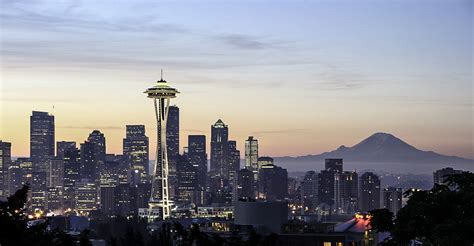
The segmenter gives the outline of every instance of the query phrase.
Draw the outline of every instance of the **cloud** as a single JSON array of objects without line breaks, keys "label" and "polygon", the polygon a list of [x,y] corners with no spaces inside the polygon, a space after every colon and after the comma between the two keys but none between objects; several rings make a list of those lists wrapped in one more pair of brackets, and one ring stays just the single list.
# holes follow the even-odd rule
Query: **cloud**
[{"label": "cloud", "polygon": [[259,40],[258,39],[258,38],[247,35],[239,34],[229,34],[225,35],[222,35],[217,38],[221,40],[226,44],[233,46],[237,48],[253,50],[258,50],[270,47],[272,46],[272,44],[263,42]]},{"label": "cloud", "polygon": [[375,78],[364,74],[360,72],[356,72],[349,68],[339,65],[328,64],[322,71],[313,75],[318,80],[313,83],[312,82],[314,89],[325,90],[354,90],[364,88],[374,81]]}]

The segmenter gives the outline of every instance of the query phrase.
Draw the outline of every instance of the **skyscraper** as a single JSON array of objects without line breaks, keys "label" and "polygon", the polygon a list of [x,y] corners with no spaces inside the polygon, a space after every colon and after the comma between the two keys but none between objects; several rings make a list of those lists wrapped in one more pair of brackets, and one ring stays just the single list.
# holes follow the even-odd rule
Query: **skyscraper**
[{"label": "skyscraper", "polygon": [[360,209],[363,211],[368,211],[380,208],[380,202],[381,204],[380,195],[380,181],[379,177],[375,174],[371,172],[367,172],[362,174],[360,178]]},{"label": "skyscraper", "polygon": [[305,175],[302,184],[301,183],[302,189],[301,188],[302,193],[304,206],[308,208],[308,210],[312,210],[316,208],[318,205],[318,174],[314,171],[308,171]]},{"label": "skyscraper", "polygon": [[85,178],[79,182],[75,184],[75,199],[76,207],[77,211],[86,213],[86,214],[98,209],[98,197],[97,193],[98,189],[97,184],[94,180],[90,180]]},{"label": "skyscraper", "polygon": [[224,177],[226,178],[235,177],[236,172],[240,169],[240,152],[241,151],[237,150],[237,145],[236,141],[231,140],[227,142],[226,154],[227,158],[227,162],[223,169],[224,171]]},{"label": "skyscraper", "polygon": [[388,209],[390,211],[396,215],[397,212],[401,209],[402,205],[402,199],[403,193],[401,188],[390,187],[383,189],[383,207]]},{"label": "skyscraper", "polygon": [[64,164],[64,207],[67,208],[71,208],[71,209],[75,208],[75,197],[76,183],[80,182],[80,169],[81,165],[80,160],[80,151],[76,147],[72,147],[67,149],[64,153],[64,158],[63,156]]},{"label": "skyscraper", "polygon": [[9,178],[9,185],[10,195],[13,194],[25,184],[32,184],[32,163],[29,158],[17,158],[10,167]]},{"label": "skyscraper", "polygon": [[9,169],[11,162],[11,143],[7,142],[4,142],[0,140],[0,200],[3,200],[7,198],[9,194],[9,190],[8,189],[9,185],[8,178]]},{"label": "skyscraper", "polygon": [[95,156],[97,163],[98,161],[98,166],[100,166],[104,164],[106,155],[106,140],[104,134],[102,133],[98,130],[95,130],[90,133],[88,138],[87,141],[95,145],[94,149],[95,147],[94,153],[95,151]]},{"label": "skyscraper", "polygon": [[177,93],[179,93],[176,89],[169,86],[166,81],[161,78],[153,87],[149,88],[145,91],[148,97],[153,99],[155,107],[155,112],[157,120],[157,148],[156,152],[157,154],[153,172],[152,175],[152,188],[148,211],[147,212],[149,221],[156,218],[158,207],[162,208],[161,214],[163,219],[169,218],[171,214],[170,207],[171,203],[169,193],[169,189],[168,176],[169,172],[167,152],[167,121],[169,113],[170,98],[175,98]]},{"label": "skyscraper", "polygon": [[83,142],[85,143],[80,144],[80,164],[81,162],[80,171],[80,178],[83,179],[88,179],[90,183],[91,182],[95,180],[98,180],[99,169],[96,154],[96,146],[95,144],[88,141]]},{"label": "skyscraper", "polygon": [[[97,144],[89,141],[86,141],[80,145],[80,183],[76,182],[75,193],[76,191],[76,208],[81,211],[88,212],[94,210],[98,208],[97,204],[95,205],[89,205],[93,202],[98,203],[100,198],[100,187],[99,189],[100,181],[100,169],[99,165],[103,166],[102,165],[102,161],[98,160],[98,156],[96,151],[98,151]],[[81,200],[84,199],[91,199],[94,201],[88,200]],[[86,192],[91,192],[90,194],[86,194]]]},{"label": "skyscraper", "polygon": [[115,205],[115,189],[119,184],[119,177],[121,172],[120,169],[120,164],[113,154],[106,154],[106,160],[104,165],[100,171],[100,207],[102,212],[106,215],[113,215],[115,211],[114,209]]},{"label": "skyscraper", "polygon": [[358,211],[359,181],[358,175],[356,172],[348,171],[344,171],[341,175],[340,182],[340,189],[341,189],[340,193],[341,197],[340,199],[343,212],[349,214],[353,214]]},{"label": "skyscraper", "polygon": [[46,208],[48,211],[52,211],[59,210],[63,211],[63,201],[64,203],[63,189],[60,185],[56,187],[47,187],[46,204]]},{"label": "skyscraper", "polygon": [[211,126],[211,150],[210,167],[210,171],[215,175],[222,177],[224,177],[225,167],[227,162],[227,158],[226,154],[227,150],[228,134],[228,126],[224,124],[224,123],[220,118],[215,124]]},{"label": "skyscraper", "polygon": [[55,146],[55,133],[54,116],[50,115],[46,112],[33,111],[30,117],[30,157],[33,164],[33,172],[48,172],[48,161],[55,153],[54,144]]},{"label": "skyscraper", "polygon": [[195,197],[198,186],[198,173],[197,168],[189,163],[189,159],[186,155],[179,156],[177,168],[177,201],[183,204],[188,204],[195,201]]},{"label": "skyscraper", "polygon": [[47,193],[47,210],[52,211],[63,208],[64,188],[64,159],[62,158],[54,157],[50,159],[49,171],[47,177],[48,182]]},{"label": "skyscraper", "polygon": [[248,169],[242,169],[238,171],[237,176],[237,182],[236,186],[234,190],[235,194],[234,195],[234,201],[236,201],[242,199],[255,199],[254,179],[254,175],[252,171]]},{"label": "skyscraper", "polygon": [[179,108],[176,106],[169,106],[168,117],[167,115],[166,133],[166,137],[168,165],[169,171],[168,175],[169,189],[169,196],[172,201],[177,193],[177,166],[179,158],[179,150],[180,146],[179,141]]},{"label": "skyscraper", "polygon": [[123,154],[129,163],[132,173],[138,173],[138,175],[134,175],[138,180],[133,179],[131,184],[143,183],[147,181],[146,179],[148,175],[149,171],[149,140],[145,133],[145,125],[126,125],[126,138],[123,139]]},{"label": "skyscraper", "polygon": [[433,174],[433,176],[434,184],[443,185],[447,184],[445,182],[448,175],[458,174],[462,173],[462,170],[457,170],[450,167],[446,167],[435,171]]},{"label": "skyscraper", "polygon": [[337,172],[342,173],[343,171],[343,159],[325,159],[325,170],[333,172]]},{"label": "skyscraper", "polygon": [[342,187],[343,159],[325,159],[325,169],[320,172],[318,176],[319,202],[326,204],[336,209],[340,209],[342,204]]},{"label": "skyscraper", "polygon": [[45,211],[47,204],[47,181],[46,177],[48,173],[40,171],[42,172],[32,172],[31,195],[31,208],[33,211],[36,210],[40,210]]},{"label": "skyscraper", "polygon": [[249,136],[247,140],[245,142],[245,168],[250,170],[254,173],[254,177],[258,179],[258,140],[253,137],[254,136]]},{"label": "skyscraper", "polygon": [[335,204],[335,173],[331,171],[326,170],[322,170],[318,175],[318,193],[319,203],[323,203],[327,205],[331,206]]},{"label": "skyscraper", "polygon": [[188,135],[188,155],[189,163],[197,169],[198,174],[198,178],[197,182],[199,190],[204,190],[206,186],[207,168],[207,162],[206,143],[206,139],[205,135]]},{"label": "skyscraper", "polygon": [[[169,110],[167,119],[166,132],[167,132],[166,139],[167,147],[168,161],[170,164],[170,170],[171,168],[171,162],[173,161],[177,161],[179,153],[179,146],[180,148],[179,139],[179,109],[177,106],[173,105],[174,106],[169,106]],[[173,164],[176,165],[176,163]],[[174,168],[176,167],[175,165]]]},{"label": "skyscraper", "polygon": [[57,154],[55,155],[59,158],[64,158],[64,154],[68,149],[72,149],[76,148],[76,142],[74,141],[58,141],[56,144],[57,150]]},{"label": "skyscraper", "polygon": [[55,155],[55,133],[54,116],[44,112],[33,111],[30,117],[30,158],[32,162],[33,168],[31,189],[32,193],[32,208],[35,209],[35,208],[43,210],[46,208],[46,203],[47,181],[50,159]]},{"label": "skyscraper", "polygon": [[51,187],[63,187],[64,185],[64,162],[63,158],[59,158],[55,157],[51,158],[50,162],[48,178],[48,186]]},{"label": "skyscraper", "polygon": [[266,165],[270,165],[268,164],[273,165],[274,163],[274,162],[273,158],[266,156],[261,156],[263,157],[259,157],[257,161],[258,165],[258,170],[262,167],[260,166]]},{"label": "skyscraper", "polygon": [[288,175],[287,170],[277,166],[273,165],[265,165],[260,168],[258,183],[258,197],[268,200],[268,201],[273,200],[282,200],[286,198],[288,194]]},{"label": "skyscraper", "polygon": [[20,167],[18,161],[13,161],[15,162],[10,162],[10,164],[8,172],[8,177],[4,182],[5,184],[5,181],[8,185],[8,186],[4,188],[2,186],[2,190],[8,188],[8,193],[9,195],[13,194],[22,187],[23,183],[24,170]]}]

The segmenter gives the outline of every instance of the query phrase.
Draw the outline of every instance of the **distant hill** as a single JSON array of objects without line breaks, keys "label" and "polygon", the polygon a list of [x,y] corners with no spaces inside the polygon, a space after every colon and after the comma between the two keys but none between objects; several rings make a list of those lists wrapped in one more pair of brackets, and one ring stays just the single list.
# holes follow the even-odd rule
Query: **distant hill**
[{"label": "distant hill", "polygon": [[[316,155],[311,155],[295,157],[280,157],[274,158],[277,165],[281,165],[292,171],[299,170],[305,165],[306,170],[310,170],[311,164],[320,164],[327,158],[343,158],[345,163],[349,162],[370,164],[370,168],[383,170],[387,166],[383,164],[391,163],[390,165],[397,164],[432,164],[434,168],[440,166],[450,166],[455,167],[461,165],[464,169],[471,170],[474,168],[474,160],[453,156],[449,156],[436,153],[432,151],[426,151],[420,150],[389,133],[375,133],[359,143],[351,147],[342,146],[335,150]],[[380,167],[373,164],[380,163]],[[428,166],[422,165],[424,169]],[[367,168],[362,165],[361,168]],[[434,170],[426,170],[431,172]]]}]

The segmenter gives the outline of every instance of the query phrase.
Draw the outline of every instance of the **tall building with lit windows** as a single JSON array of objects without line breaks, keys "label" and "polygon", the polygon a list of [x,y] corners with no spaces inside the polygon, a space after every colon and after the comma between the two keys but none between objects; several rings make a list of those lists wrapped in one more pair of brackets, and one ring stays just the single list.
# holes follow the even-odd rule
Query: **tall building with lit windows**
[{"label": "tall building with lit windows", "polygon": [[253,137],[254,136],[249,136],[247,140],[245,142],[245,168],[248,169],[254,173],[254,178],[258,178],[258,168],[259,170],[258,163],[258,140]]},{"label": "tall building with lit windows", "polygon": [[96,152],[96,146],[95,144],[88,141],[83,142],[85,143],[80,144],[80,164],[81,162],[80,171],[80,178],[83,179],[88,179],[90,183],[91,182],[96,182],[99,178],[99,169]]},{"label": "tall building with lit windows", "polygon": [[32,163],[30,159],[28,158],[17,158],[10,167],[9,174],[9,188],[10,194],[13,194],[18,190],[25,184],[32,184]]},{"label": "tall building with lit windows", "polygon": [[48,163],[49,159],[55,155],[55,131],[54,116],[44,112],[33,111],[30,117],[30,157],[33,164],[33,172],[48,172]]},{"label": "tall building with lit windows", "polygon": [[8,178],[9,168],[11,164],[11,143],[8,142],[4,142],[0,140],[0,200],[3,200],[7,198],[9,194],[8,186]]},{"label": "tall building with lit windows", "polygon": [[81,181],[75,184],[75,203],[76,209],[79,213],[83,213],[87,214],[94,210],[98,210],[98,199],[97,192],[98,188],[96,182],[93,180],[86,179],[81,179]]},{"label": "tall building with lit windows", "polygon": [[131,183],[134,184],[143,183],[147,182],[147,177],[149,173],[149,140],[145,133],[145,125],[126,125],[126,136],[123,140],[123,154],[129,163],[129,165],[131,168]]},{"label": "tall building with lit windows", "polygon": [[57,151],[56,156],[59,158],[64,158],[64,155],[67,150],[71,149],[76,148],[76,142],[74,141],[59,141],[57,142],[56,143],[56,147]]},{"label": "tall building with lit windows", "polygon": [[80,157],[80,153],[79,149],[75,147],[72,147],[67,149],[64,153],[63,161],[64,161],[64,203],[64,208],[71,208],[71,209],[75,208],[75,197],[76,183],[80,182],[80,170],[81,166]]},{"label": "tall building with lit windows", "polygon": [[254,176],[253,172],[248,169],[242,169],[237,172],[237,180],[236,184],[234,188],[234,195],[233,193],[234,199],[232,200],[237,201],[243,199],[255,199],[256,195],[256,193],[254,183]]},{"label": "tall building with lit windows", "polygon": [[31,209],[32,211],[36,210],[40,210],[44,211],[47,207],[47,173],[45,172],[32,172],[31,195]]},{"label": "tall building with lit windows", "polygon": [[87,141],[88,141],[93,144],[94,144],[95,148],[96,157],[97,161],[105,162],[106,150],[106,140],[104,134],[102,133],[98,130],[95,130],[90,133],[88,138]]},{"label": "tall building with lit windows", "polygon": [[388,187],[383,190],[383,207],[386,208],[390,211],[396,215],[396,214],[402,207],[402,202],[403,192],[401,188],[389,187]]},{"label": "tall building with lit windows", "polygon": [[207,174],[207,163],[206,140],[206,135],[188,135],[188,151],[187,155],[189,160],[189,162],[192,166],[196,168],[198,174],[197,181],[198,189],[205,190],[206,186]]},{"label": "tall building with lit windows", "polygon": [[318,205],[318,174],[314,171],[307,171],[303,179],[303,181],[301,185],[301,195],[303,199],[303,203],[305,207],[309,210],[311,210],[315,209]]},{"label": "tall building with lit windows", "polygon": [[360,191],[360,211],[368,211],[380,208],[381,206],[380,194],[381,190],[380,185],[380,181],[379,177],[375,174],[371,172],[366,172],[360,176],[360,185],[359,183]]},{"label": "tall building with lit windows", "polygon": [[220,118],[215,124],[211,126],[211,145],[210,170],[213,174],[221,177],[228,176],[225,172],[227,161],[227,157],[228,131],[228,127]]},{"label": "tall building with lit windows", "polygon": [[228,141],[226,150],[227,162],[225,166],[224,167],[224,173],[226,178],[236,177],[235,176],[237,172],[240,168],[240,152],[237,148],[237,142],[232,140]]},{"label": "tall building with lit windows", "polygon": [[38,209],[44,210],[46,207],[47,183],[48,183],[47,179],[49,170],[50,159],[55,156],[55,129],[54,116],[49,114],[46,112],[33,111],[30,117],[30,158],[32,162],[32,181],[31,185],[32,199],[32,207]]},{"label": "tall building with lit windows", "polygon": [[358,211],[359,201],[359,179],[358,174],[354,171],[344,171],[341,175],[340,182],[340,190],[341,188],[340,194],[341,198],[340,199],[340,206],[343,212],[347,214],[353,214]]}]

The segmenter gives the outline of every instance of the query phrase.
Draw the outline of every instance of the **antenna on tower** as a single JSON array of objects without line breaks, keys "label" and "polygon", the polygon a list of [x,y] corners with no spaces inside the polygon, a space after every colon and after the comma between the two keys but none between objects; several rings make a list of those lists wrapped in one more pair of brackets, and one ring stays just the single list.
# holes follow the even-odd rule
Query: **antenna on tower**
[{"label": "antenna on tower", "polygon": [[163,69],[161,69],[161,81],[163,81]]}]

